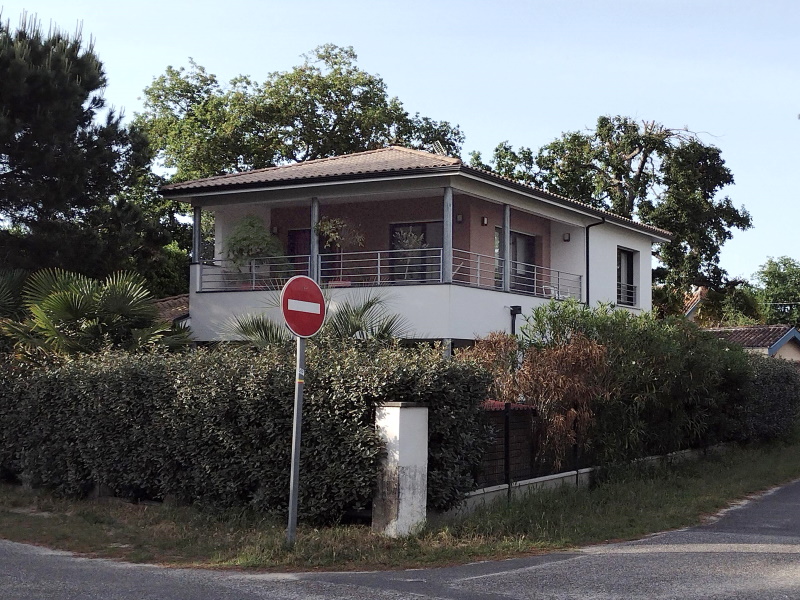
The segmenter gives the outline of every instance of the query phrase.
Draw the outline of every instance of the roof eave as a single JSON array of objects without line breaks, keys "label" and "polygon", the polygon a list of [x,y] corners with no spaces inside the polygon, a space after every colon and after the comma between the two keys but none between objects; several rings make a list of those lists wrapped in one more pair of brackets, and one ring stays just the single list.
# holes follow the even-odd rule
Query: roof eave
[{"label": "roof eave", "polygon": [[484,180],[494,185],[499,185],[577,212],[621,226],[649,236],[656,242],[670,242],[674,237],[668,232],[648,227],[596,208],[582,202],[564,197],[478,169],[472,168],[461,164],[371,172],[351,173],[327,176],[277,180],[268,182],[249,182],[188,188],[179,183],[160,187],[159,192],[165,197],[174,199],[194,197],[221,193],[252,192],[277,188],[357,181],[425,176],[426,175],[461,174]]}]

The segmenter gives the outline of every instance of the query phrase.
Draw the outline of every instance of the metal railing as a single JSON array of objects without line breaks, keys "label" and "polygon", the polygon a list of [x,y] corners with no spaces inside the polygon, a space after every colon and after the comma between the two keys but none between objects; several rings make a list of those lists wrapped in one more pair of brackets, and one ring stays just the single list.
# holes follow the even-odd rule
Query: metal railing
[{"label": "metal railing", "polygon": [[[351,252],[319,255],[320,284],[327,287],[414,285],[443,282],[443,252],[440,247],[422,249]],[[278,290],[294,275],[309,275],[310,256],[306,255],[280,257],[254,258],[243,264],[237,264],[230,260],[207,260],[200,264],[200,291],[227,291]],[[548,298],[565,299],[570,298],[581,299],[581,276],[531,264],[512,261],[510,265],[511,276],[509,286],[511,292]],[[452,281],[457,284],[503,291],[503,258],[454,249],[452,263]],[[636,286],[626,286],[633,289],[618,293],[618,304],[635,305]]]},{"label": "metal railing", "polygon": [[503,269],[504,259],[493,256],[479,254],[457,249],[453,249],[453,282],[482,288],[503,289]]},{"label": "metal railing", "polygon": [[536,265],[512,261],[510,287],[511,291],[526,294],[562,300],[572,298],[581,301],[582,285],[580,275],[563,272]]},{"label": "metal railing", "polygon": [[401,285],[432,283],[442,283],[442,248],[425,248],[422,249],[354,252],[320,255],[320,283],[332,287]]},{"label": "metal railing", "polygon": [[308,275],[310,256],[306,255],[259,258],[251,259],[242,264],[226,259],[201,261],[200,266],[200,291],[227,291],[240,290],[244,291],[261,290],[280,290],[287,280],[296,275]]},{"label": "metal railing", "polygon": [[623,283],[617,283],[617,304],[627,306],[636,306],[637,302],[637,286]]}]

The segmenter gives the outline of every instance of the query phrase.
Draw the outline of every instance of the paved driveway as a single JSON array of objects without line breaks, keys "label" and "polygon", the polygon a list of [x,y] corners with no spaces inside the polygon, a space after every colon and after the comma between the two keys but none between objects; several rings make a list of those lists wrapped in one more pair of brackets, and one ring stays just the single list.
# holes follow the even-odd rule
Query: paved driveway
[{"label": "paved driveway", "polygon": [[4,600],[158,600],[343,599],[366,600],[430,598],[461,600],[557,599],[715,599],[769,600],[800,598],[800,480],[722,515],[717,521],[700,527],[656,535],[636,542],[595,546],[575,552],[466,565],[454,568],[392,572],[332,574],[253,575],[222,572],[151,567],[80,558],[71,555],[0,540],[0,597]]}]

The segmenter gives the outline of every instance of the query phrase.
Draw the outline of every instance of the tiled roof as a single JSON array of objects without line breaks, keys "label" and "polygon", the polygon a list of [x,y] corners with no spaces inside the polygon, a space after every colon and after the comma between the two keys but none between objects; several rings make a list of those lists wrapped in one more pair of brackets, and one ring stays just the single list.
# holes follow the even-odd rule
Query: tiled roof
[{"label": "tiled roof", "polygon": [[171,323],[175,320],[189,315],[189,294],[183,294],[156,300],[153,302],[158,312],[158,316],[160,320],[167,323]]},{"label": "tiled roof", "polygon": [[286,165],[165,185],[160,190],[165,196],[184,196],[196,192],[211,192],[227,190],[261,188],[307,181],[343,180],[374,176],[419,173],[462,173],[473,174],[485,180],[501,182],[527,192],[533,191],[543,198],[567,207],[571,207],[609,221],[622,224],[666,238],[672,238],[671,232],[625,218],[604,210],[595,208],[582,201],[572,199],[521,183],[511,178],[465,165],[460,159],[397,146],[391,146],[384,148]]},{"label": "tiled roof", "polygon": [[402,171],[459,166],[463,162],[459,159],[396,146],[292,164],[249,171],[245,172],[189,181],[167,185],[161,188],[162,192],[170,192],[182,190],[200,190],[208,188],[220,188],[287,181]]},{"label": "tiled roof", "polygon": [[756,325],[751,326],[712,328],[705,330],[716,336],[727,341],[738,344],[747,348],[769,348],[779,341],[794,328],[789,325]]}]

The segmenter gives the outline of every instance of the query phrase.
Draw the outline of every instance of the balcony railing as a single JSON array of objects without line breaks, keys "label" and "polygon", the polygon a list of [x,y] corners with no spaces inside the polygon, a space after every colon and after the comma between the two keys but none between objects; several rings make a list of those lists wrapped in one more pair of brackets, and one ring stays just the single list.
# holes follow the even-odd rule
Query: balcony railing
[{"label": "balcony railing", "polygon": [[331,254],[320,255],[320,283],[333,287],[356,286],[373,286],[442,283],[442,248],[425,248],[424,249],[354,252]]},{"label": "balcony railing", "polygon": [[200,265],[200,291],[227,291],[240,290],[244,291],[281,289],[287,280],[296,275],[309,275],[309,255],[304,255],[294,256],[259,258],[252,259],[243,264],[237,264],[230,260],[213,260],[203,261]]},{"label": "balcony railing", "polygon": [[637,302],[637,287],[634,285],[622,283],[617,283],[617,304],[627,306],[636,306]]},{"label": "balcony railing", "polygon": [[[353,252],[320,255],[318,264],[322,287],[356,287],[434,284],[443,282],[442,248],[423,248],[425,249]],[[235,265],[231,260],[203,261],[200,265],[200,291],[279,290],[290,277],[297,275],[309,275],[309,255],[252,259],[244,264]],[[572,298],[581,299],[581,276],[530,264],[512,261],[510,266],[511,276],[509,283],[509,291],[527,295],[560,299]],[[452,282],[457,284],[503,291],[503,259],[491,256],[453,249]]]}]

